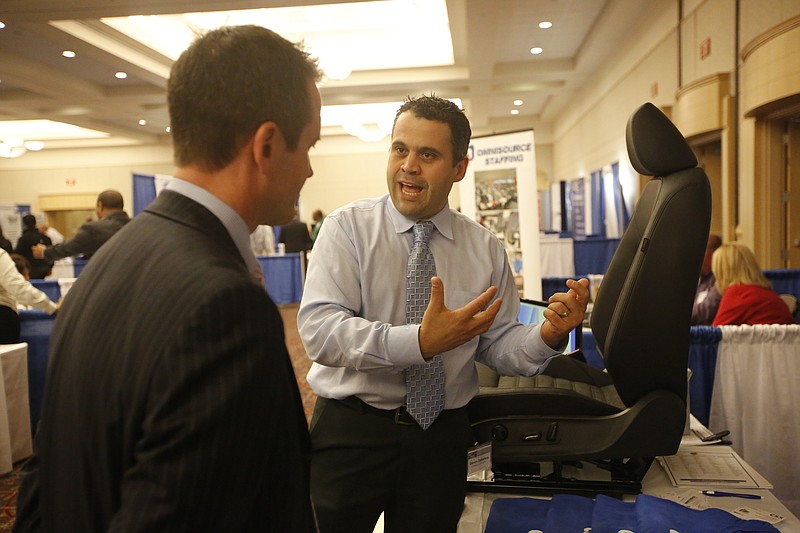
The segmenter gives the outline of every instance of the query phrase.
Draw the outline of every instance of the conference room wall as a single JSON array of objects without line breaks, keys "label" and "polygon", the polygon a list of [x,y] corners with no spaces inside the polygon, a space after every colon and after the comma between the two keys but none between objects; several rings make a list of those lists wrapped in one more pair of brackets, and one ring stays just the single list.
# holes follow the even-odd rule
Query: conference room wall
[{"label": "conference room wall", "polygon": [[631,28],[620,51],[599,67],[592,83],[576,93],[573,104],[556,117],[554,128],[553,159],[554,173],[557,180],[570,180],[582,177],[589,177],[591,172],[620,161],[620,180],[627,198],[638,196],[638,177],[630,165],[625,144],[625,129],[628,118],[635,109],[648,101],[662,108],[672,106],[678,85],[677,42],[676,22],[678,18],[676,2],[654,2],[645,20],[635,28]]},{"label": "conference room wall", "polygon": [[174,170],[171,145],[166,144],[160,145],[45,150],[41,152],[29,152],[19,158],[0,160],[0,203],[30,204],[34,212],[40,211],[40,195],[57,195],[96,194],[106,189],[116,189],[122,194],[126,212],[133,215],[132,173],[153,174],[172,174]]}]

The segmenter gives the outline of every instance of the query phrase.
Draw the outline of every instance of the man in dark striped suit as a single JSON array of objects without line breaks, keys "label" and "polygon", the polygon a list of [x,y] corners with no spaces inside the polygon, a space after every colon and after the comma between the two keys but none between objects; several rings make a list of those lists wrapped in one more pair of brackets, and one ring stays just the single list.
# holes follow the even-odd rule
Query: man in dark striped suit
[{"label": "man in dark striped suit", "polygon": [[15,531],[95,532],[222,531],[317,531],[308,488],[308,433],[295,378],[286,348],[280,315],[258,279],[261,268],[249,248],[248,234],[259,224],[278,225],[291,221],[302,184],[313,174],[307,153],[320,136],[320,96],[314,82],[320,78],[316,65],[302,50],[270,31],[253,25],[211,31],[196,41],[175,64],[167,87],[177,173],[164,192],[96,254],[66,297],[52,339],[46,389],[35,454],[24,469]]}]

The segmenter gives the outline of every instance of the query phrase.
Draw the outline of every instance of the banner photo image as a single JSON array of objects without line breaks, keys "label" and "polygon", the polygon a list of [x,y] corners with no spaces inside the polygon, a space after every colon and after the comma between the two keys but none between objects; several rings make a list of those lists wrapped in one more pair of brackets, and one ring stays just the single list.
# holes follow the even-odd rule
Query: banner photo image
[{"label": "banner photo image", "polygon": [[462,212],[493,232],[505,247],[521,295],[530,298],[541,298],[541,279],[539,261],[539,218],[534,147],[532,130],[508,133],[472,138],[469,150],[470,161],[466,175],[460,186]]}]

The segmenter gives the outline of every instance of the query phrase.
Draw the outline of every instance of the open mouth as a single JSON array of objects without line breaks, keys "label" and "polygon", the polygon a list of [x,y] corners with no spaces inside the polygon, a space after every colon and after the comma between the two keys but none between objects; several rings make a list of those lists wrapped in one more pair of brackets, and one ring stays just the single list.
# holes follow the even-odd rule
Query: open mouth
[{"label": "open mouth", "polygon": [[423,187],[406,182],[400,182],[399,184],[401,192],[404,196],[411,197],[416,197],[420,195],[423,191]]}]

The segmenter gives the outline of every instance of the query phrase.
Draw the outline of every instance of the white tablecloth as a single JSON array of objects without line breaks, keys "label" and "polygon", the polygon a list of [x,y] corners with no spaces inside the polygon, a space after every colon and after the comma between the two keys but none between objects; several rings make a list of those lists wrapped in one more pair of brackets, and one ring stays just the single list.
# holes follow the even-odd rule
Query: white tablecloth
[{"label": "white tablecloth", "polygon": [[30,424],[27,361],[27,343],[7,345],[0,345],[0,474],[11,471],[13,463],[30,456],[32,452],[32,438]]},{"label": "white tablecloth", "polygon": [[715,432],[728,429],[733,447],[741,456],[774,485],[773,492],[794,514],[800,514],[800,432],[800,326],[757,325],[753,326],[722,326],[722,339],[718,346],[715,378],[711,402],[709,429]]},{"label": "white tablecloth", "polygon": [[574,251],[573,240],[569,238],[561,238],[550,236],[540,235],[540,251],[541,277],[571,277],[575,275]]}]

